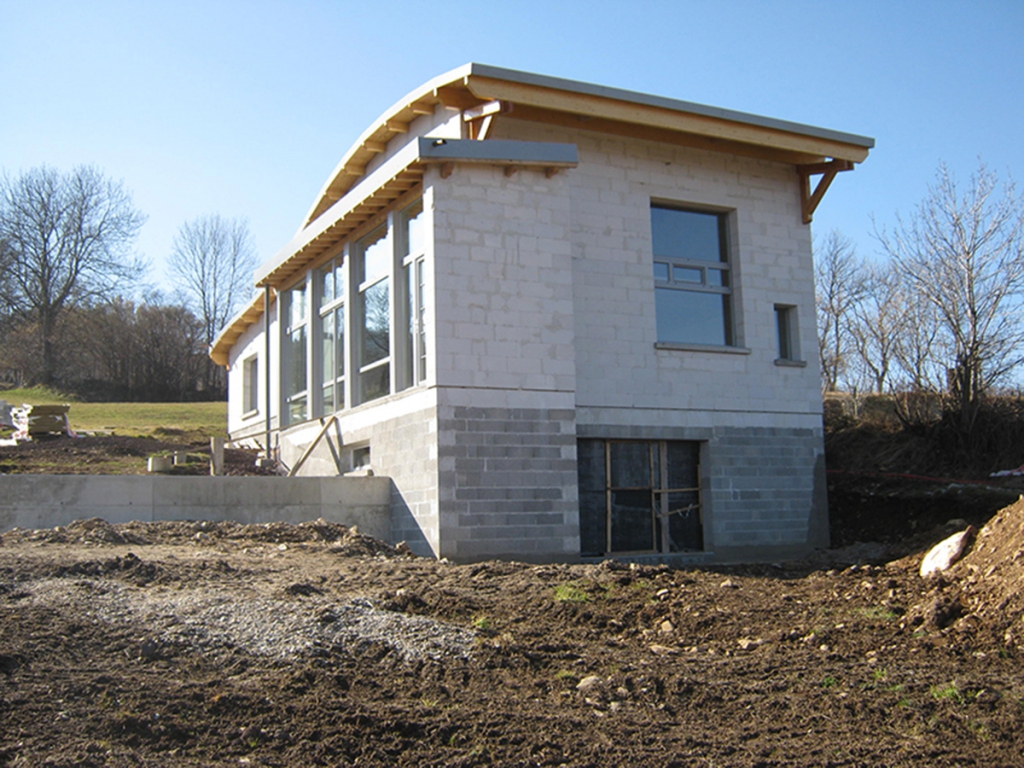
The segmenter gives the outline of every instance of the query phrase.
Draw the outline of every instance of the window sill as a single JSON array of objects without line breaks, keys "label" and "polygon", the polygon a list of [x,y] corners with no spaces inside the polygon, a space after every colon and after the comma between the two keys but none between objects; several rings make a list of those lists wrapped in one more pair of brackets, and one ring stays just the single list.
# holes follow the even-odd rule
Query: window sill
[{"label": "window sill", "polygon": [[804,368],[808,365],[807,361],[784,359],[776,359],[774,362],[775,366],[784,367]]},{"label": "window sill", "polygon": [[255,409],[243,413],[241,416],[242,419],[245,420],[255,417],[259,415],[259,410]]},{"label": "window sill", "polygon": [[694,344],[667,342],[655,342],[655,349],[664,350],[701,352],[722,353],[747,355],[751,354],[751,350],[743,347],[714,345]]}]

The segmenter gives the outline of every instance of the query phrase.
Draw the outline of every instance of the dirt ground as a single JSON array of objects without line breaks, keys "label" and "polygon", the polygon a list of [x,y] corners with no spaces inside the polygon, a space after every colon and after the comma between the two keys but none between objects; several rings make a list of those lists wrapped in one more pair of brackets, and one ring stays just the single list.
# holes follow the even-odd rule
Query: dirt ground
[{"label": "dirt ground", "polygon": [[[0,475],[18,473],[45,474],[146,474],[148,456],[184,451],[187,457],[187,463],[173,467],[171,474],[197,475],[209,473],[210,451],[209,441],[183,442],[172,435],[165,438],[108,435],[73,438],[62,436],[39,436],[14,446],[0,446]],[[273,474],[273,470],[256,467],[256,451],[226,449],[224,473],[228,475],[246,475]]]},{"label": "dirt ground", "polygon": [[[52,530],[7,532],[0,546],[0,764],[14,766],[224,766],[230,765],[505,766],[1011,766],[1024,764],[1024,501],[1001,511],[978,535],[972,552],[943,579],[925,582],[917,574],[920,552],[894,560],[884,544],[854,545],[803,564],[697,570],[616,563],[542,566],[502,562],[456,565],[410,556],[346,528],[321,521],[297,526],[188,522],[111,525],[95,519]],[[941,526],[927,534],[935,541],[947,532]]]}]

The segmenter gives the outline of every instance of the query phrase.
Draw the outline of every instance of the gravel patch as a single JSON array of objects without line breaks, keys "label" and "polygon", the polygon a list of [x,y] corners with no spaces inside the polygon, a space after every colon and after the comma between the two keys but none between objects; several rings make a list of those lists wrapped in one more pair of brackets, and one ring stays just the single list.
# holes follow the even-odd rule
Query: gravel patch
[{"label": "gravel patch", "polygon": [[150,636],[139,638],[140,656],[158,657],[161,648],[186,647],[212,651],[238,649],[260,656],[284,659],[310,653],[357,652],[383,645],[406,661],[469,658],[477,637],[473,631],[427,618],[385,610],[366,597],[340,603],[323,596],[306,596],[300,599],[284,600],[253,594],[240,594],[238,590],[141,588],[111,580],[80,578],[50,578],[18,583],[25,601],[116,627],[145,626]]}]

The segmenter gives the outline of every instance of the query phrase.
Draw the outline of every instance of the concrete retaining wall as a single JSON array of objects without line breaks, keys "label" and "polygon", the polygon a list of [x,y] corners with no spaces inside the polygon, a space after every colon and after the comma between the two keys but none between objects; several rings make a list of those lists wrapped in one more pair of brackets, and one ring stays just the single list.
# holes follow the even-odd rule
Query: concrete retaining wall
[{"label": "concrete retaining wall", "polygon": [[250,523],[281,522],[297,523],[321,518],[345,525],[358,525],[361,532],[385,540],[391,540],[390,479],[385,477],[183,477],[71,475],[11,475],[0,478],[0,532],[14,528],[49,528],[81,519],[99,517],[111,523],[188,519]]}]

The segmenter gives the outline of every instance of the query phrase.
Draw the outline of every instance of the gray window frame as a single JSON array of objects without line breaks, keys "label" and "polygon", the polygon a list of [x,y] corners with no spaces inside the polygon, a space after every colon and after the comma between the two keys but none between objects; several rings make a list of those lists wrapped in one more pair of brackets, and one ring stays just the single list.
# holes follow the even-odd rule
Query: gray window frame
[{"label": "gray window frame", "polygon": [[[664,339],[657,335],[657,346],[665,348],[698,348],[739,350],[736,329],[735,286],[733,258],[730,245],[730,218],[733,212],[683,205],[651,201],[652,246],[654,289],[673,290],[684,292],[719,295],[724,297],[722,313],[724,344],[711,344],[700,341],[687,341]],[[719,262],[662,255],[653,252],[655,220],[653,214],[656,209],[716,217],[718,234]],[[700,273],[700,281],[686,280],[678,277],[677,269]],[[719,285],[708,276],[713,273],[719,273]],[[659,265],[666,266],[664,277],[659,276]]]}]

